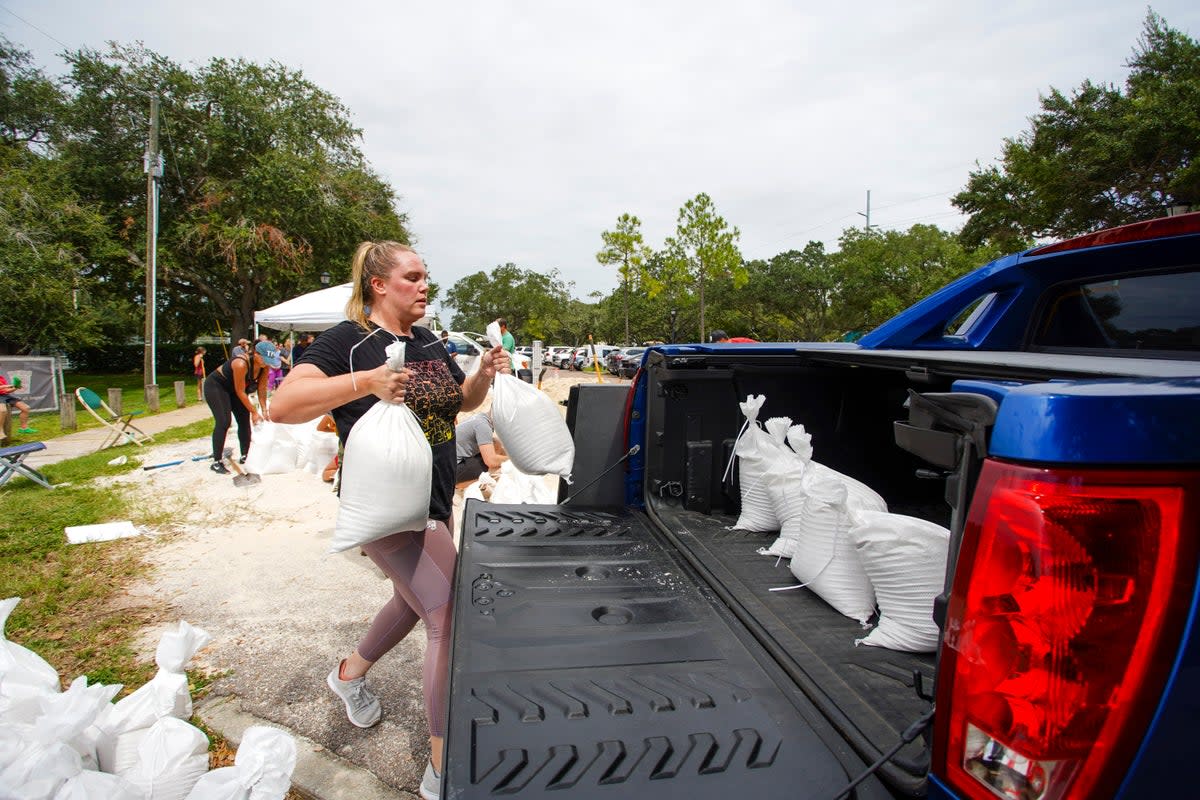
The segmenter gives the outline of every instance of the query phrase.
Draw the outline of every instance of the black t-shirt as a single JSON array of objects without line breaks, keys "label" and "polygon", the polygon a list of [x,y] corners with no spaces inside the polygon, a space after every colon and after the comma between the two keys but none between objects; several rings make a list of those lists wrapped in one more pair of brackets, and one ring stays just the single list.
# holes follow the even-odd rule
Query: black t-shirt
[{"label": "black t-shirt", "polygon": [[[396,336],[372,325],[373,335],[369,336],[357,323],[346,321],[320,334],[304,352],[298,363],[312,364],[329,377],[350,373],[351,347],[359,345],[353,352],[354,373],[371,371],[386,362],[386,346],[397,340],[406,342],[405,365],[411,373],[406,392],[406,404],[416,415],[432,449],[433,469],[429,517],[443,522],[449,519],[452,508],[456,454],[454,434],[456,416],[463,403],[462,385],[466,375],[448,355],[436,336],[428,328],[413,326],[413,337]],[[333,409],[332,413],[343,445],[354,423],[380,399],[372,394]]]}]

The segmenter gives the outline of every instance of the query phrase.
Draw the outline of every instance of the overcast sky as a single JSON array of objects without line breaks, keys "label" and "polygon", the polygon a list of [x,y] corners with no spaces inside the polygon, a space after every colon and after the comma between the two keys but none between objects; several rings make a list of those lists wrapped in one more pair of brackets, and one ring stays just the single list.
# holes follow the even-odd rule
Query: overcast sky
[{"label": "overcast sky", "polygon": [[[895,3],[729,2],[423,2],[164,0],[154,3],[95,0],[0,0],[0,33],[29,51],[50,75],[63,74],[62,50],[137,41],[190,68],[216,56],[285,63],[342,100],[363,132],[363,149],[372,165],[394,188],[434,280],[447,289],[457,278],[507,262],[538,271],[557,270],[580,298],[617,287],[616,272],[595,262],[601,234],[625,211],[640,216],[648,245],[657,248],[673,232],[680,206],[701,191],[710,194],[720,215],[741,231],[740,247],[747,258],[765,258],[819,239],[833,249],[843,228],[862,224],[870,189],[872,224],[899,230],[921,221],[955,231],[964,221],[948,202],[976,163],[989,164],[999,155],[1003,137],[1021,134],[1047,88],[1072,89],[1085,79],[1122,83],[1148,7],[1140,2],[1101,0],[1044,2],[952,0]],[[1200,1],[1160,0],[1152,5],[1176,29],[1200,36]]]}]

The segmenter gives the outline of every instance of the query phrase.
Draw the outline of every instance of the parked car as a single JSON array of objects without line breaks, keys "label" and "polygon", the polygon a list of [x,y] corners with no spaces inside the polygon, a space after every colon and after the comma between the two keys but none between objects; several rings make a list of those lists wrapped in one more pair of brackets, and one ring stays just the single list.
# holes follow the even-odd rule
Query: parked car
[{"label": "parked car", "polygon": [[594,369],[595,360],[598,360],[603,365],[609,353],[618,348],[612,345],[598,344],[581,347],[582,354],[577,358],[576,364],[576,368],[582,370],[587,370]]},{"label": "parked car", "polygon": [[[479,358],[490,346],[486,336],[471,332],[449,331],[449,338],[455,345],[458,351],[457,362],[460,368],[468,375],[472,374],[478,367]],[[515,369],[530,369],[530,358],[517,352],[513,357],[516,362]]]},{"label": "parked car", "polygon": [[646,347],[627,347],[610,356],[610,364],[616,359],[616,369],[611,371],[620,377],[633,377],[641,363]]}]

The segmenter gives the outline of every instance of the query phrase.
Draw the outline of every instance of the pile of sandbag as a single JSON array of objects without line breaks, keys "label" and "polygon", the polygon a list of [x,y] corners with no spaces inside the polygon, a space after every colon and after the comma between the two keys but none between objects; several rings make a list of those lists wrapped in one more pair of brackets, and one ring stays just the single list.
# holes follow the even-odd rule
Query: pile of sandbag
[{"label": "pile of sandbag", "polygon": [[500,475],[494,479],[489,472],[482,472],[477,480],[464,489],[464,501],[470,499],[478,499],[500,504],[552,504],[556,502],[556,490],[548,485],[544,476],[532,475],[520,471],[510,459],[501,464]]},{"label": "pile of sandbag", "polygon": [[779,531],[779,537],[761,553],[789,560],[789,568],[800,584],[773,590],[809,588],[841,613],[868,627],[878,611],[877,624],[858,643],[914,652],[934,651],[939,633],[932,619],[933,599],[942,591],[950,531],[931,522],[888,512],[885,500],[863,483],[813,460],[812,436],[786,416],[757,421],[766,397],[750,395],[740,406],[746,421],[735,444],[727,475],[736,461],[743,508],[734,528],[762,532]]},{"label": "pile of sandbag", "polygon": [[318,429],[318,419],[309,422],[297,424],[285,424],[265,421],[255,426],[250,449],[244,467],[246,472],[258,474],[280,474],[299,469],[318,475],[338,452],[338,438],[337,433]]},{"label": "pile of sandbag", "polygon": [[283,798],[289,788],[296,755],[294,740],[286,733],[272,728],[249,728],[237,753],[235,766],[209,771],[207,735],[186,721],[193,712],[184,666],[211,638],[206,632],[183,621],[161,638],[156,653],[157,675],[144,686],[116,703],[112,702],[122,685],[87,684],[87,678],[79,677],[63,692],[56,670],[34,652],[2,636],[6,620],[20,598],[0,600],[0,796],[42,800],[238,800]]}]

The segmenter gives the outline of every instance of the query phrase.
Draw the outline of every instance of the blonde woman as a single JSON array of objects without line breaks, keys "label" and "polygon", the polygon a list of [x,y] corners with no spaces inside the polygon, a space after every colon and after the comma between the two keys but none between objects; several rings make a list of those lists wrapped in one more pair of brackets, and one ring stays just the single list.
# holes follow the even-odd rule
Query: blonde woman
[{"label": "blonde woman", "polygon": [[[364,681],[372,665],[406,636],[419,618],[425,623],[428,643],[423,670],[424,699],[430,734],[431,758],[420,788],[425,800],[438,797],[446,719],[451,589],[455,555],[450,523],[456,461],[454,428],[457,412],[476,408],[484,399],[497,369],[509,370],[500,346],[484,353],[479,370],[467,378],[430,330],[414,324],[425,315],[428,286],[426,269],[420,257],[406,245],[387,241],[361,243],[353,259],[352,294],[346,310],[348,320],[322,333],[305,351],[273,397],[271,409],[274,421],[297,424],[331,412],[343,444],[357,420],[376,402],[405,402],[419,419],[434,456],[428,527],[418,530],[400,531],[365,545],[362,549],[392,581],[394,592],[354,651],[333,669],[326,682],[343,701],[352,724],[370,728],[382,718],[381,703]],[[385,346],[398,339],[407,343],[405,369],[395,373],[386,366]],[[352,347],[354,378],[349,374]]]}]

